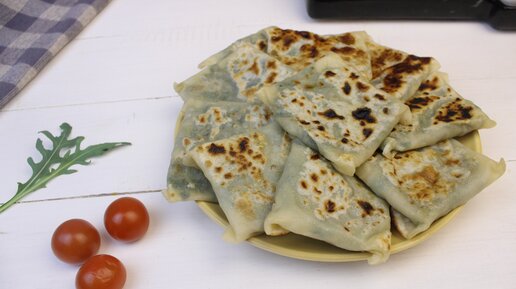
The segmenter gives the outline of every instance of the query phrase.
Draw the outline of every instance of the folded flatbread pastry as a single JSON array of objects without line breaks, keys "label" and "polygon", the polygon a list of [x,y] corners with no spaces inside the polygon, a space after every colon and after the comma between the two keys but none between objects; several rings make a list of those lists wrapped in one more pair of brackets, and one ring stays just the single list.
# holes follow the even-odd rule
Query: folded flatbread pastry
[{"label": "folded flatbread pastry", "polygon": [[200,170],[196,169],[197,165],[192,159],[188,152],[196,146],[206,142],[225,138],[264,126],[272,121],[270,111],[262,105],[242,102],[230,102],[226,101],[212,102],[195,99],[190,99],[184,104],[177,121],[177,130],[175,136],[175,142],[172,154],[167,181],[167,190],[163,193],[170,202],[196,200],[216,202],[215,196],[208,181]]},{"label": "folded flatbread pastry", "polygon": [[430,75],[421,85],[416,93],[405,102],[411,110],[412,118],[410,124],[400,124],[396,125],[392,132],[382,144],[384,155],[389,155],[393,150],[398,151],[404,151],[422,147],[434,144],[442,140],[464,135],[474,130],[493,127],[496,123],[492,120],[478,107],[470,101],[463,98],[454,90],[448,84],[446,75],[440,72],[437,72]]},{"label": "folded flatbread pastry", "polygon": [[375,264],[383,262],[388,258],[391,240],[389,208],[387,203],[375,195],[364,185],[354,177],[343,176],[336,172],[329,162],[313,151],[295,140],[286,163],[283,174],[279,182],[274,205],[265,222],[265,232],[270,235],[279,235],[289,231],[302,235],[327,242],[344,249],[355,251],[367,251],[373,253],[368,262]]},{"label": "folded flatbread pastry", "polygon": [[217,63],[235,50],[244,45],[250,45],[260,50],[277,59],[294,70],[299,71],[329,53],[337,53],[348,66],[352,66],[362,76],[369,80],[372,78],[371,65],[371,61],[368,51],[367,43],[371,41],[369,35],[362,31],[333,35],[320,35],[306,31],[297,31],[289,29],[283,29],[276,27],[268,27],[256,33],[243,38],[237,41],[222,51],[212,56],[200,64],[200,67],[205,67]]},{"label": "folded flatbread pastry", "polygon": [[192,98],[212,101],[219,100],[256,102],[255,93],[261,86],[281,80],[292,74],[292,69],[272,57],[248,44],[241,44],[219,61],[207,67],[198,73],[184,81],[174,86],[176,91],[185,101]]},{"label": "folded flatbread pastry", "polygon": [[370,82],[377,88],[395,97],[404,101],[406,100],[414,94],[424,80],[426,80],[431,73],[438,70],[440,66],[438,62],[434,59],[429,57],[420,57],[412,55],[409,55],[401,61],[401,62],[387,68],[380,73],[381,74]]},{"label": "folded flatbread pastry", "polygon": [[167,179],[167,188],[163,192],[164,197],[170,202],[187,201],[204,201],[217,203],[217,199],[209,182],[200,169],[183,165],[177,160],[172,159],[168,170]]},{"label": "folded flatbread pastry", "polygon": [[378,78],[382,72],[389,67],[391,67],[403,61],[409,54],[405,52],[381,45],[375,42],[371,38],[366,43],[369,56],[370,54],[371,63],[372,79]]},{"label": "folded flatbread pastry", "polygon": [[353,70],[347,68],[337,55],[333,54],[320,59],[297,75],[280,82],[273,86],[267,86],[258,92],[260,99],[272,110],[275,119],[290,135],[299,139],[308,146],[318,151],[334,164],[335,168],[342,173],[350,176],[354,174],[355,168],[361,164],[372,155],[392,129],[400,120],[405,112],[409,111],[407,106],[397,99],[375,88]]},{"label": "folded flatbread pastry", "polygon": [[217,102],[192,99],[185,102],[181,111],[180,124],[180,129],[176,134],[172,159],[179,159],[182,164],[189,166],[197,166],[188,153],[194,147],[202,143],[230,137],[231,136],[247,132],[251,129],[255,129],[266,125],[272,121],[272,112],[262,104],[253,104],[242,102],[219,101]]},{"label": "folded flatbread pastry", "polygon": [[440,65],[436,60],[430,57],[419,57],[405,52],[380,45],[369,39],[367,43],[368,52],[371,59],[372,83],[375,87],[404,101],[409,97],[413,95],[423,81],[433,72],[438,70]]},{"label": "folded flatbread pastry", "polygon": [[210,182],[217,197],[220,206],[228,219],[230,226],[226,231],[224,236],[226,240],[239,242],[264,232],[264,221],[272,206],[276,189],[276,184],[282,172],[290,147],[290,139],[284,131],[274,122],[264,128],[248,133],[213,142],[208,142],[198,146],[190,152],[193,158]]},{"label": "folded flatbread pastry", "polygon": [[505,164],[503,160],[498,163],[481,154],[474,152],[454,139],[450,139],[428,147],[396,154],[391,159],[378,154],[374,156],[357,169],[357,176],[361,179],[379,196],[383,198],[395,209],[394,222],[402,235],[406,238],[410,238],[427,229],[437,219],[466,202],[502,175],[505,170]]}]

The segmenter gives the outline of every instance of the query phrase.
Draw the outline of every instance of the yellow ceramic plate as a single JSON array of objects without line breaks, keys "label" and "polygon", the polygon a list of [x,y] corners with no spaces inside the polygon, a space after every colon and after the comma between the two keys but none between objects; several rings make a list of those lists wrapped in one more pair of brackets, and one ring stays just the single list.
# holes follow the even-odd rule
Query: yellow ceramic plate
[{"label": "yellow ceramic plate", "polygon": [[[248,242],[257,247],[273,253],[285,256],[304,260],[328,262],[345,262],[365,260],[370,256],[370,253],[349,251],[334,246],[327,243],[292,233],[286,235],[277,237],[267,236],[263,234],[249,239]],[[435,221],[430,228],[426,231],[409,240],[405,239],[394,229],[392,239],[391,254],[397,253],[415,246],[434,234],[454,218],[463,207],[458,207],[445,216]],[[198,201],[197,204],[206,215],[225,228],[228,227],[228,222],[223,212],[218,204],[206,202]],[[478,132],[476,131],[458,139],[469,148],[481,153],[481,144]]]}]

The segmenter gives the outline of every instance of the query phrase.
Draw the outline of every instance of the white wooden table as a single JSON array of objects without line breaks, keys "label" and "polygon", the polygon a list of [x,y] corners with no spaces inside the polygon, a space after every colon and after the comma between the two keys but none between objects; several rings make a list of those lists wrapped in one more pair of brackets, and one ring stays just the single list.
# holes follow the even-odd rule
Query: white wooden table
[{"label": "white wooden table", "polygon": [[[66,120],[73,126],[75,135],[86,135],[85,145],[109,141],[129,141],[134,144],[95,161],[93,165],[79,168],[79,173],[62,177],[50,183],[47,189],[36,192],[0,216],[0,288],[73,288],[77,267],[61,263],[50,253],[50,238],[57,225],[70,218],[85,218],[100,229],[103,241],[100,252],[115,255],[124,262],[128,271],[127,289],[148,288],[378,288],[516,288],[516,152],[513,148],[516,144],[516,33],[500,33],[480,23],[378,22],[315,22],[306,15],[304,1],[239,1],[119,0],[112,3],[42,71],[40,75],[0,112],[0,202],[6,200],[16,191],[16,181],[24,181],[31,175],[26,157],[37,155],[34,146],[38,131],[48,129],[58,134],[58,125]],[[498,122],[498,127],[480,132],[485,154],[496,159],[503,157],[507,160],[507,172],[501,179],[474,198],[450,224],[419,246],[392,256],[386,264],[372,267],[363,262],[333,264],[301,261],[271,254],[246,244],[232,245],[221,240],[222,229],[205,216],[193,203],[168,204],[159,192],[166,186],[166,174],[173,141],[173,127],[182,102],[172,89],[172,82],[182,80],[196,72],[198,62],[239,38],[270,25],[328,33],[365,29],[380,43],[417,54],[434,56],[441,62],[443,71],[449,72],[452,85],[464,96],[474,101]],[[143,201],[151,212],[151,227],[143,240],[131,245],[120,244],[107,237],[102,224],[103,213],[107,205],[121,195],[132,195]]]}]

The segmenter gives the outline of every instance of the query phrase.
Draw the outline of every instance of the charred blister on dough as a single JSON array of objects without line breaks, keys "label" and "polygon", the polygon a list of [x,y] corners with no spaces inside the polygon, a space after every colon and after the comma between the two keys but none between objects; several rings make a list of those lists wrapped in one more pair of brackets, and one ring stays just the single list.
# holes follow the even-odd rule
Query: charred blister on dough
[{"label": "charred blister on dough", "polygon": [[363,120],[369,123],[376,123],[376,119],[372,114],[372,112],[370,108],[366,107],[362,107],[352,111],[352,116],[357,120],[361,121]]},{"label": "charred blister on dough", "polygon": [[334,71],[329,70],[324,73],[325,77],[330,78],[328,77],[332,77],[336,75],[336,73],[332,72]]},{"label": "charred blister on dough", "polygon": [[387,63],[394,63],[401,62],[405,56],[400,52],[386,47],[382,47],[381,52],[376,55],[372,55],[371,60],[371,64],[372,68],[373,78],[375,78],[380,75],[383,69]]},{"label": "charred blister on dough", "polygon": [[404,78],[408,75],[414,74],[424,70],[426,66],[430,65],[431,59],[430,57],[421,57],[410,55],[401,62],[393,66],[388,68],[382,73],[387,74],[383,80],[383,85],[382,90],[391,93],[395,92],[405,83]]},{"label": "charred blister on dough", "polygon": [[318,116],[319,115],[323,116],[329,119],[338,119],[343,120],[344,118],[345,117],[338,114],[332,109],[328,109],[323,112],[318,112]]},{"label": "charred blister on dough", "polygon": [[363,211],[362,215],[361,216],[363,217],[370,216],[373,211],[374,211],[374,207],[368,202],[363,200],[358,200],[357,203]]},{"label": "charred blister on dough", "polygon": [[274,82],[277,76],[277,73],[275,72],[271,72],[267,77],[265,81],[265,83],[269,84]]},{"label": "charred blister on dough", "polygon": [[347,81],[346,81],[343,87],[342,88],[343,92],[347,95],[349,95],[351,91],[351,87]]},{"label": "charred blister on dough", "polygon": [[355,44],[355,38],[350,33],[346,33],[342,35],[337,38],[343,43],[347,45],[351,45]]},{"label": "charred blister on dough", "polygon": [[331,213],[335,212],[336,208],[334,207],[336,207],[335,203],[331,200],[326,200],[324,205],[326,212]]},{"label": "charred blister on dough", "polygon": [[438,114],[435,118],[436,121],[446,122],[447,123],[455,121],[466,120],[470,119],[473,117],[472,113],[473,107],[468,105],[464,105],[462,99],[458,98],[441,109],[439,109]]},{"label": "charred blister on dough", "polygon": [[432,91],[438,88],[439,84],[439,78],[436,76],[435,75],[432,79],[428,79],[423,82],[418,89],[419,92],[430,91]]},{"label": "charred blister on dough", "polygon": [[427,96],[423,97],[414,97],[405,102],[406,105],[412,110],[422,109],[439,98],[438,96]]},{"label": "charred blister on dough", "polygon": [[226,151],[224,147],[225,146],[221,146],[214,144],[216,143],[212,143],[209,145],[208,152],[211,154],[215,155],[220,154],[224,154]]},{"label": "charred blister on dough", "polygon": [[357,81],[356,84],[357,89],[362,92],[365,92],[369,90],[370,88],[370,86],[359,81]]},{"label": "charred blister on dough", "polygon": [[362,131],[363,134],[366,140],[373,132],[374,131],[370,128],[364,128]]},{"label": "charred blister on dough", "polygon": [[373,96],[377,99],[383,101],[387,100],[386,99],[384,95],[377,93]]}]

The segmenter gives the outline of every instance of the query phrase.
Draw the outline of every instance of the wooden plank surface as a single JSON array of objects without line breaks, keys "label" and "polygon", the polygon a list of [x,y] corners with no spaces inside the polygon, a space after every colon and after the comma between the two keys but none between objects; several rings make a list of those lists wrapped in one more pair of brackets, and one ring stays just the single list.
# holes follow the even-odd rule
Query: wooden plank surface
[{"label": "wooden plank surface", "polygon": [[[101,230],[103,239],[101,251],[118,257],[127,265],[129,276],[126,288],[312,288],[319,286],[342,288],[516,288],[516,194],[512,191],[516,184],[516,136],[514,128],[516,99],[513,86],[516,82],[516,34],[497,32],[480,23],[382,22],[315,22],[306,15],[304,1],[179,1],[157,0],[149,3],[133,0],[112,2],[77,38],[56,57],[29,86],[0,112],[0,203],[16,191],[16,181],[26,181],[31,172],[25,158],[37,155],[33,145],[41,129],[58,133],[58,125],[65,120],[73,125],[75,135],[86,135],[85,145],[109,141],[130,141],[133,145],[96,160],[89,167],[78,167],[79,173],[59,178],[0,216],[0,288],[72,288],[77,267],[62,264],[52,256],[49,244],[52,232],[60,222],[77,217],[89,220]],[[498,122],[498,127],[481,132],[484,153],[495,159],[502,157],[507,160],[507,172],[501,179],[470,201],[455,220],[423,244],[394,256],[384,265],[371,267],[364,262],[344,264],[328,264],[293,260],[262,251],[247,244],[228,244],[221,240],[222,229],[210,220],[192,203],[169,204],[161,196],[173,141],[173,130],[182,102],[172,88],[172,82],[182,80],[196,72],[198,63],[238,38],[270,25],[328,33],[365,29],[378,42],[414,53],[435,56],[449,75],[453,86],[465,97],[474,101]],[[129,245],[117,243],[107,237],[102,227],[103,210],[120,195],[132,195],[143,201],[151,212],[151,227],[147,236],[139,242]]]}]

